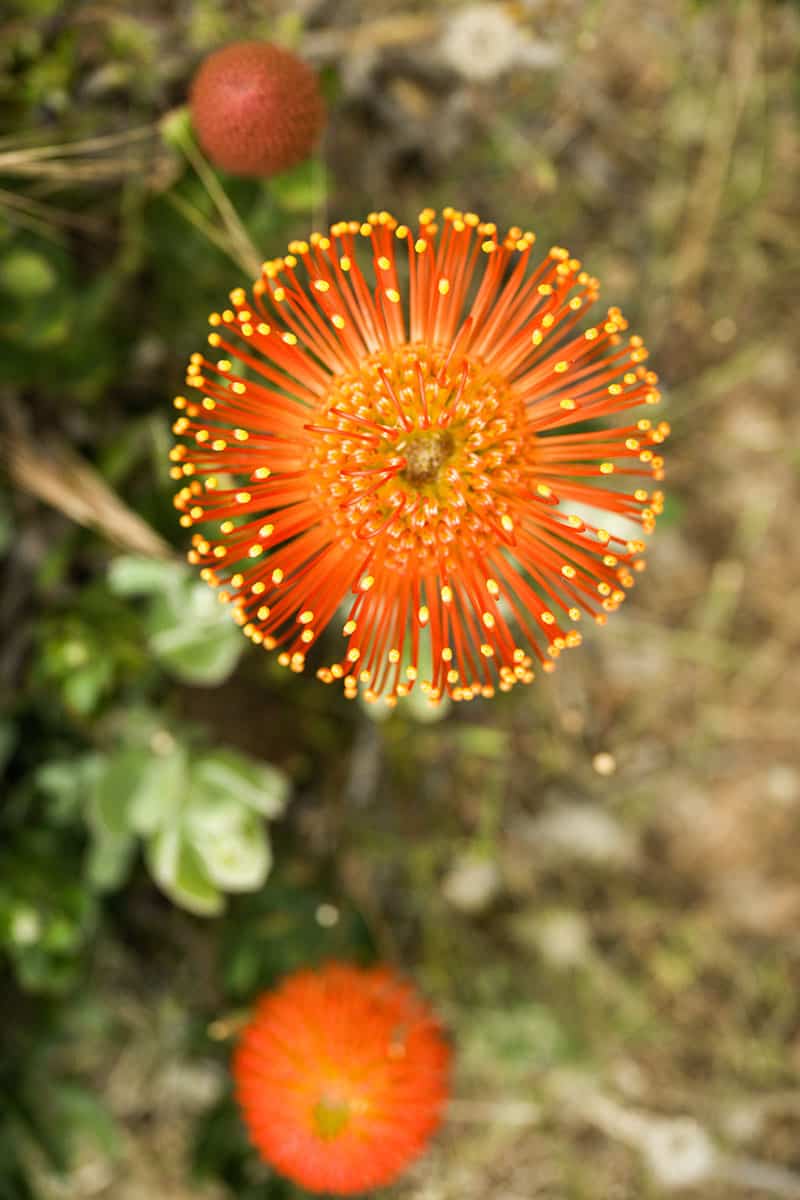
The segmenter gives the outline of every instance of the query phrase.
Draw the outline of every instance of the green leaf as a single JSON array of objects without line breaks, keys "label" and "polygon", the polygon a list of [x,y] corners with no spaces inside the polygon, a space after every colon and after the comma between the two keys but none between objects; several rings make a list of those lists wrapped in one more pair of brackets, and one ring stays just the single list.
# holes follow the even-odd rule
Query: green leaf
[{"label": "green leaf", "polygon": [[132,748],[123,750],[111,758],[97,780],[94,788],[90,810],[90,821],[102,827],[105,833],[121,835],[129,831],[132,802],[142,783],[142,777],[150,762],[150,755],[145,749]]},{"label": "green leaf", "polygon": [[87,1135],[107,1155],[116,1156],[120,1150],[120,1131],[114,1118],[104,1103],[88,1088],[76,1083],[59,1081],[55,1088],[53,1097],[59,1115],[70,1132],[71,1140],[77,1141],[81,1134]]},{"label": "green leaf", "polygon": [[52,801],[67,806],[71,805],[80,793],[82,784],[85,779],[84,761],[79,758],[68,760],[55,760],[41,764],[34,772],[35,786]]},{"label": "green leaf", "polygon": [[217,601],[214,592],[203,582],[193,581],[178,591],[157,597],[147,622],[153,653],[179,678],[190,683],[214,685],[223,682],[235,667],[246,643],[239,630]]},{"label": "green leaf", "polygon": [[56,286],[57,278],[54,268],[44,256],[33,251],[20,248],[11,251],[0,260],[0,290],[4,291],[17,300],[40,297],[48,293]]},{"label": "green leaf", "polygon": [[290,783],[285,773],[270,764],[250,758],[233,750],[217,750],[200,758],[192,769],[193,796],[200,791],[216,801],[229,797],[267,817],[274,818],[283,812],[289,795]]},{"label": "green leaf", "polygon": [[308,159],[292,169],[283,172],[272,178],[270,185],[270,193],[283,209],[289,212],[309,212],[324,203],[328,189],[328,179],[324,166],[316,159]]},{"label": "green leaf", "polygon": [[163,756],[155,755],[151,757],[142,773],[140,782],[131,801],[128,816],[130,829],[142,835],[148,835],[174,824],[178,820],[185,797],[187,784],[186,753],[183,747],[177,745],[174,750]]},{"label": "green leaf", "polygon": [[162,562],[148,557],[132,555],[121,555],[112,560],[108,572],[108,580],[111,591],[122,596],[156,594],[179,585],[186,571],[181,563]]},{"label": "green leaf", "polygon": [[228,891],[254,891],[261,887],[268,876],[272,863],[272,857],[266,831],[261,820],[254,814],[247,813],[238,827],[219,832],[195,827],[188,833],[191,843],[213,883]]},{"label": "green leaf", "polygon": [[189,837],[222,837],[239,831],[246,817],[250,816],[249,810],[232,796],[211,797],[192,788],[188,801],[182,827]]},{"label": "green leaf", "polygon": [[165,639],[153,640],[153,649],[165,667],[177,678],[187,683],[214,686],[223,682],[230,676],[240,657],[246,641],[239,633],[231,637],[228,630],[207,630],[188,629],[183,631],[176,630],[170,634],[168,648]]},{"label": "green leaf", "polygon": [[136,840],[129,834],[113,834],[99,827],[93,831],[93,839],[88,852],[86,869],[89,882],[96,891],[111,891],[121,887],[127,878],[136,848]]},{"label": "green leaf", "polygon": [[111,659],[97,656],[83,666],[71,672],[62,680],[62,688],[65,702],[70,709],[82,715],[90,715],[96,709],[103,694],[108,688],[113,678],[114,668]]},{"label": "green leaf", "polygon": [[219,914],[224,908],[224,898],[209,878],[202,861],[194,848],[186,842],[178,830],[168,830],[155,835],[147,842],[147,861],[153,877],[165,893],[177,904],[198,915],[209,916]]}]

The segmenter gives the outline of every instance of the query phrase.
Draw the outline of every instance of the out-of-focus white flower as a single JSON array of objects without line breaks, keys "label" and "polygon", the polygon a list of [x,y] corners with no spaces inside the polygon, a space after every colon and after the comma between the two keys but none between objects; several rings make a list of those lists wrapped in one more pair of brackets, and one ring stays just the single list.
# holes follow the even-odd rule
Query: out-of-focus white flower
[{"label": "out-of-focus white flower", "polygon": [[655,1120],[642,1130],[639,1145],[652,1175],[664,1189],[673,1190],[697,1185],[708,1179],[714,1172],[716,1165],[716,1151],[708,1135],[698,1123],[689,1117],[683,1117],[670,1120]]},{"label": "out-of-focus white flower", "polygon": [[501,5],[484,3],[469,6],[447,19],[440,47],[443,59],[450,67],[466,78],[476,82],[487,82],[519,65],[526,65],[532,68],[546,68],[554,65],[560,58],[557,48],[533,38],[519,27]]},{"label": "out-of-focus white flower", "polygon": [[628,866],[635,860],[637,849],[636,841],[632,834],[607,812],[591,805],[575,802],[562,802],[556,807],[525,824],[519,831],[526,843],[536,846],[539,851],[560,857],[613,866]]},{"label": "out-of-focus white flower", "polygon": [[531,37],[518,31],[518,37],[516,61],[515,65],[544,70],[550,69],[559,64],[562,56],[560,50],[555,44]]},{"label": "out-of-focus white flower", "polygon": [[448,902],[455,908],[463,912],[476,914],[486,909],[492,902],[496,896],[500,886],[500,877],[496,864],[488,859],[465,856],[456,861],[442,883],[442,891]]},{"label": "out-of-focus white flower", "polygon": [[535,931],[535,939],[542,956],[555,968],[565,969],[585,964],[591,953],[589,928],[585,918],[579,913],[564,909],[551,911],[542,915]]}]

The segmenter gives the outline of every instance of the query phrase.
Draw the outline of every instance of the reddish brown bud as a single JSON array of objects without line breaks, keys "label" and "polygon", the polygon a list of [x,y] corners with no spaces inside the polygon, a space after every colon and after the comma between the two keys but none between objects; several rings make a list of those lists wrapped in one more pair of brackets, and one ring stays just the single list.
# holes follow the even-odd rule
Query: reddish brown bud
[{"label": "reddish brown bud", "polygon": [[325,121],[325,109],[314,70],[289,51],[267,42],[238,42],[218,50],[203,61],[191,85],[190,104],[193,122],[200,143],[213,164],[235,174],[252,177],[270,176],[308,157]]}]

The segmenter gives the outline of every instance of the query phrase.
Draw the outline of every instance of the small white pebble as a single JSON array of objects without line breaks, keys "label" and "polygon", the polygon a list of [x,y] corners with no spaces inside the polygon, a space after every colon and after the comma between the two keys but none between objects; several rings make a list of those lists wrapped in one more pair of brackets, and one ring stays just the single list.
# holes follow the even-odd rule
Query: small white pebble
[{"label": "small white pebble", "polygon": [[339,910],[335,905],[328,903],[322,903],[317,907],[315,915],[317,923],[324,928],[332,928],[337,924],[340,918],[340,914]]},{"label": "small white pebble", "polygon": [[613,755],[608,752],[599,752],[593,758],[592,763],[594,771],[603,777],[608,777],[614,774],[616,770],[616,761]]}]

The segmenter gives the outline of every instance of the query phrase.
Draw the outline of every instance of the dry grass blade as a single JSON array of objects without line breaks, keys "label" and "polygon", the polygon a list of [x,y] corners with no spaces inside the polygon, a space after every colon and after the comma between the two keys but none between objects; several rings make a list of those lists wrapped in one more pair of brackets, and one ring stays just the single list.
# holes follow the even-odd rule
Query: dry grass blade
[{"label": "dry grass blade", "polygon": [[43,451],[19,434],[5,434],[0,441],[0,454],[6,462],[10,479],[21,489],[52,506],[77,523],[95,530],[123,549],[136,553],[164,560],[172,557],[171,547],[115,494],[93,467],[64,445],[53,444]]},{"label": "dry grass blade", "polygon": [[362,52],[413,43],[435,35],[440,25],[440,19],[422,14],[398,14],[364,22],[355,27],[335,28],[308,34],[303,40],[302,48],[304,55],[314,60],[325,61],[338,58],[344,53]]},{"label": "dry grass blade", "polygon": [[20,161],[15,164],[0,162],[0,173],[25,178],[42,178],[61,181],[67,184],[83,182],[99,182],[123,179],[140,173],[147,168],[152,161],[151,156],[133,155],[97,159],[89,159],[84,162],[50,160],[38,161]]},{"label": "dry grass blade", "polygon": [[19,140],[0,142],[0,175],[49,181],[55,184],[67,184],[112,182],[150,171],[167,153],[158,136],[158,125],[154,124],[127,131],[71,141],[27,145]]},{"label": "dry grass blade", "polygon": [[38,224],[59,226],[77,229],[96,234],[105,232],[107,227],[103,222],[89,215],[71,212],[65,209],[39,201],[29,196],[19,194],[0,188],[0,205],[13,210],[16,216],[21,215]]},{"label": "dry grass blade", "polygon": [[676,290],[693,288],[702,277],[711,254],[711,241],[720,210],[740,124],[758,73],[760,46],[759,8],[751,3],[743,3],[740,8],[727,62],[721,72],[716,95],[710,110],[705,148],[689,190],[683,235],[675,254],[673,276]]},{"label": "dry grass blade", "polygon": [[[155,123],[131,130],[68,142],[26,146],[21,147],[17,144],[11,150],[0,150],[0,171],[18,164],[53,158],[62,158],[92,154],[112,148],[155,137],[158,132],[158,127]],[[13,139],[0,139],[0,147],[5,142]]]},{"label": "dry grass blade", "polygon": [[[322,61],[339,58],[344,54],[361,54],[411,45],[434,38],[448,21],[446,16],[440,9],[434,16],[429,12],[399,12],[365,21],[357,25],[343,28],[330,28],[305,34],[302,44],[302,53],[311,59]],[[518,22],[524,22],[530,15],[528,4],[519,1],[508,3],[485,3],[480,7],[488,13],[494,10],[500,14],[505,14]]]}]

